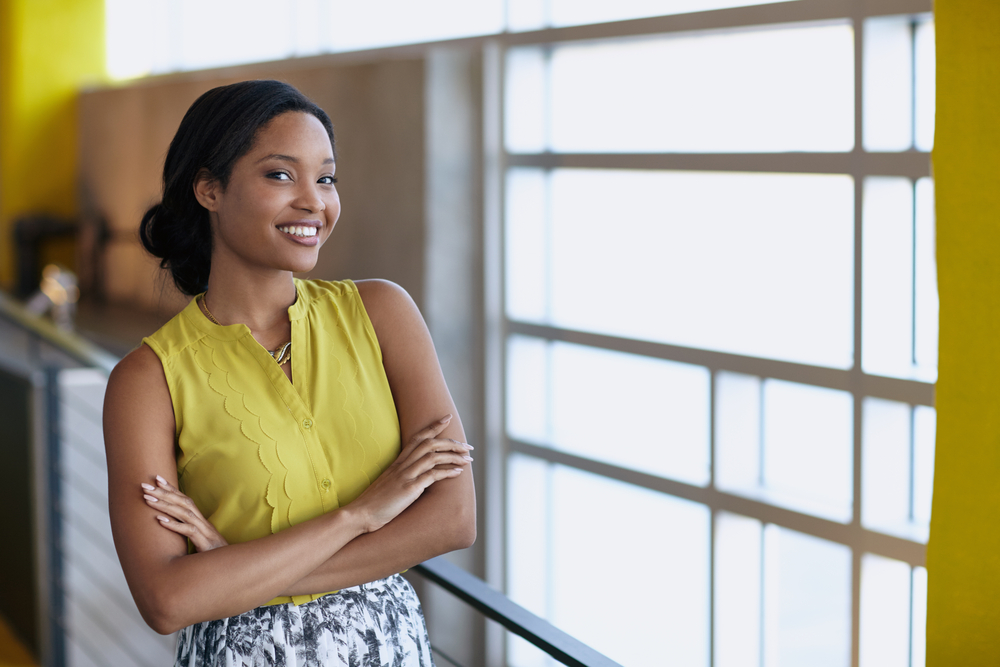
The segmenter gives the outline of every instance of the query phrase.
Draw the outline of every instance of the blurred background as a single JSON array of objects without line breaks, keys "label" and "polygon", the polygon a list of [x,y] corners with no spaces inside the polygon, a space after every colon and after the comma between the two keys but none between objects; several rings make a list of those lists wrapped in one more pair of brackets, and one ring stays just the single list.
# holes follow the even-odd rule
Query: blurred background
[{"label": "blurred background", "polygon": [[[924,665],[928,542],[935,453],[938,320],[934,187],[929,160],[935,137],[935,24],[930,0],[616,0],[369,0],[0,0],[0,287],[0,385],[5,423],[1,490],[15,514],[0,576],[0,613],[8,625],[8,664],[169,665],[172,639],[153,636],[137,617],[110,543],[99,410],[108,368],[187,303],[137,241],[138,219],[159,196],[163,156],[186,108],[208,88],[244,79],[275,78],[294,84],[330,113],[336,129],[342,217],[310,278],[387,278],[405,286],[425,313],[476,457],[481,535],[475,547],[448,558],[524,607],[622,665],[917,667]],[[417,576],[439,664],[539,667],[555,660]]]}]

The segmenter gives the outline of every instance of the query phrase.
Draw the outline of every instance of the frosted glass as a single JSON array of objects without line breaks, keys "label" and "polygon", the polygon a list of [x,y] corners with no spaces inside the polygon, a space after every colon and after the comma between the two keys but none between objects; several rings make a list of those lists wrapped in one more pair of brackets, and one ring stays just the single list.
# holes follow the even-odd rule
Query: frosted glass
[{"label": "frosted glass", "polygon": [[[507,594],[515,602],[543,618],[548,615],[549,606],[548,569],[550,565],[548,549],[549,529],[549,463],[514,453],[508,459],[507,486],[507,561]],[[508,656],[511,667],[541,667],[551,663],[543,653],[515,635],[508,635]]]},{"label": "frosted glass", "polygon": [[547,8],[550,3],[546,0],[506,0],[506,22],[507,30],[511,32],[540,29],[548,26]]},{"label": "frosted glass", "polygon": [[843,368],[853,365],[853,184],[848,176],[616,170],[556,169],[551,175],[552,237],[552,321],[559,326],[734,353]]},{"label": "frosted glass", "polygon": [[922,567],[915,567],[912,572],[912,618],[911,667],[924,667],[926,659],[926,626],[927,604],[927,570]]},{"label": "frosted glass", "polygon": [[939,304],[935,248],[935,222],[934,183],[930,177],[917,180],[915,191],[915,324],[915,347],[916,376],[927,381],[936,381],[938,358]]},{"label": "frosted glass", "polygon": [[647,17],[659,15],[686,13],[734,7],[769,4],[780,0],[618,0],[614,2],[582,2],[578,0],[550,0],[554,25],[559,26],[575,25]]},{"label": "frosted glass", "polygon": [[764,418],[763,435],[763,464],[764,482],[773,502],[794,509],[845,522],[851,520],[853,484],[853,416],[851,395],[846,392],[769,379],[763,383]]},{"label": "frosted glass", "polygon": [[936,429],[936,412],[934,408],[917,405],[914,409],[913,420],[914,456],[913,520],[928,531],[931,515],[935,453]]},{"label": "frosted glass", "polygon": [[862,558],[860,616],[860,667],[910,667],[910,615],[911,569],[906,563],[865,553]]},{"label": "frosted glass", "polygon": [[758,487],[761,482],[760,458],[761,408],[761,380],[757,377],[720,371],[716,376],[715,386],[715,484],[719,489],[740,491]]},{"label": "frosted glass", "polygon": [[548,194],[547,177],[543,169],[513,168],[507,171],[506,181],[505,232],[505,294],[507,315],[511,320],[540,321],[545,319],[548,309],[547,264],[548,260],[547,201]]},{"label": "frosted glass", "polygon": [[863,416],[862,521],[865,527],[925,543],[928,539],[933,477],[935,430],[935,410],[930,408],[870,398],[865,400]]},{"label": "frosted glass", "polygon": [[907,535],[906,528],[910,518],[910,485],[911,405],[866,397],[863,404],[862,467],[862,523],[869,528]]},{"label": "frosted glass", "polygon": [[545,150],[547,143],[546,123],[548,92],[548,66],[546,52],[540,46],[529,46],[507,50],[505,64],[504,114],[504,126],[505,144],[508,151],[515,153],[535,153]]},{"label": "frosted glass", "polygon": [[714,657],[715,667],[760,667],[761,616],[762,530],[760,521],[720,511],[715,521],[714,588]]},{"label": "frosted glass", "polygon": [[506,406],[508,434],[514,438],[536,443],[548,442],[549,352],[549,343],[542,339],[512,334],[507,341]]},{"label": "frosted glass", "polygon": [[933,20],[923,20],[916,25],[914,50],[915,54],[915,145],[918,150],[931,152],[934,144],[935,120],[936,70],[935,26]]},{"label": "frosted glass", "polygon": [[764,598],[764,667],[782,667],[804,665],[811,667],[848,667],[851,657],[851,552],[848,547],[770,525],[765,528]]},{"label": "frosted glass", "polygon": [[294,24],[294,13],[281,6],[266,0],[217,0],[211,3],[200,0],[175,0],[170,25],[175,31],[171,41],[179,45],[179,60],[174,63],[174,69],[191,70],[239,63],[280,59],[291,55]]},{"label": "frosted glass", "polygon": [[911,20],[909,16],[869,18],[864,22],[864,90],[863,129],[865,149],[871,151],[901,151],[909,149],[913,143],[913,50]]},{"label": "frosted glass", "polygon": [[557,626],[623,665],[678,665],[708,667],[709,631],[709,510],[705,506],[557,465],[552,475],[552,562],[559,565],[552,570],[554,613],[552,619]]},{"label": "frosted glass", "polygon": [[551,57],[551,149],[558,152],[711,152],[850,151],[854,143],[854,98],[853,31],[847,24],[635,39],[554,47]]},{"label": "frosted glass", "polygon": [[709,371],[702,367],[558,342],[552,346],[552,439],[555,447],[586,457],[700,485],[707,484],[709,477]]},{"label": "frosted glass", "polygon": [[863,340],[863,370],[868,373],[905,377],[913,374],[913,223],[913,185],[908,179],[892,177],[869,177],[864,184],[863,219]]},{"label": "frosted glass", "polygon": [[333,4],[331,27],[331,40],[335,50],[350,50],[500,33],[504,26],[504,11],[503,0],[479,0],[475,3],[464,0],[424,0],[418,3],[407,0],[367,0],[358,3],[339,0]]},{"label": "frosted glass", "polygon": [[149,32],[140,27],[152,25],[153,10],[149,2],[133,0],[104,0],[106,38],[105,43],[106,69],[111,79],[123,79],[145,75],[152,71],[152,57]]}]

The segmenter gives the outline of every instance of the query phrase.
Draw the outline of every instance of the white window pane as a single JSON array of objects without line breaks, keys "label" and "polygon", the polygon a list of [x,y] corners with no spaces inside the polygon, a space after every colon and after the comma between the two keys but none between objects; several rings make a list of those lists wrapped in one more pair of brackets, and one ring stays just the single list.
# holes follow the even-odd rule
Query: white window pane
[{"label": "white window pane", "polygon": [[918,378],[927,381],[935,381],[937,377],[938,348],[939,310],[935,246],[934,184],[932,178],[921,178],[916,182],[915,197],[915,278],[916,282],[915,319],[915,360],[917,367],[915,373]]},{"label": "white window pane", "polygon": [[932,151],[934,143],[935,121],[936,68],[935,29],[933,20],[924,20],[917,24],[915,35],[915,101],[916,149],[923,151]]},{"label": "white window pane", "polygon": [[191,70],[240,63],[273,60],[286,57],[293,52],[292,41],[294,33],[293,15],[280,5],[264,0],[217,0],[211,3],[200,0],[179,0],[175,5],[175,28],[180,46],[180,69]]},{"label": "white window pane", "polygon": [[549,4],[546,0],[506,0],[506,26],[509,31],[521,31],[541,29],[548,25],[547,9]]},{"label": "white window pane", "polygon": [[715,484],[721,489],[738,491],[757,488],[761,483],[760,458],[761,399],[761,380],[757,377],[725,372],[719,372],[715,381]]},{"label": "white window pane", "polygon": [[553,24],[557,26],[575,25],[647,17],[651,16],[695,12],[734,7],[767,4],[781,0],[618,0],[614,2],[583,2],[579,0],[550,0],[552,6]]},{"label": "white window pane", "polygon": [[150,39],[149,31],[142,28],[152,25],[153,9],[149,0],[105,0],[106,50],[106,69],[111,79],[122,79],[146,75],[152,71],[152,51],[149,47]]},{"label": "white window pane", "polygon": [[552,321],[561,326],[694,347],[843,368],[853,365],[853,185],[848,176],[611,170],[557,169],[552,174]]},{"label": "white window pane", "polygon": [[911,18],[905,17],[883,17],[867,19],[864,25],[864,108],[863,112],[864,148],[870,151],[901,151],[909,149],[913,143],[913,51]]},{"label": "white window pane", "polygon": [[764,445],[763,468],[765,485],[774,502],[801,511],[813,513],[838,521],[850,521],[852,509],[853,436],[852,398],[850,393],[776,380],[768,379],[763,384],[764,416]]},{"label": "white window pane", "polygon": [[851,553],[848,547],[770,525],[765,528],[764,603],[764,667],[785,667],[791,665],[808,665],[812,667],[846,667],[850,664],[851,624]]},{"label": "white window pane", "polygon": [[[561,663],[557,662],[546,653],[529,642],[510,632],[506,632],[507,644],[507,664],[511,667],[560,667]],[[443,664],[438,661],[438,665]]]},{"label": "white window pane", "polygon": [[404,0],[367,0],[360,2],[336,0],[333,5],[331,31],[334,50],[347,50],[369,48],[497,33],[503,31],[504,19],[503,0],[480,0],[474,3],[463,0],[426,0],[419,2]]},{"label": "white window pane", "polygon": [[552,149],[558,152],[719,152],[850,151],[854,141],[853,31],[849,25],[822,26],[636,39],[555,47],[551,57]]},{"label": "white window pane", "polygon": [[[549,463],[537,459],[513,453],[508,460],[507,487],[507,593],[510,598],[530,611],[544,618],[549,612],[548,578],[549,556],[548,552],[549,526]],[[512,667],[542,667],[551,663],[543,653],[515,635],[508,635],[508,658]]]},{"label": "white window pane", "polygon": [[860,617],[860,667],[909,667],[910,639],[910,616],[911,568],[906,563],[865,553],[862,558]]},{"label": "white window pane", "polygon": [[863,368],[866,373],[903,377],[911,377],[913,366],[913,185],[908,179],[892,177],[870,177],[865,180],[863,210]]},{"label": "white window pane", "polygon": [[709,372],[703,367],[557,342],[552,347],[552,438],[555,447],[583,456],[700,485],[707,484],[709,476]]},{"label": "white window pane", "polygon": [[548,60],[542,47],[530,46],[507,50],[505,66],[504,115],[505,144],[508,151],[515,153],[532,153],[544,151],[547,145],[546,124],[548,89]]},{"label": "white window pane", "polygon": [[715,526],[714,560],[715,586],[714,655],[715,667],[760,667],[762,543],[762,526],[758,520],[721,512],[717,516]]},{"label": "white window pane", "polygon": [[548,246],[547,217],[547,176],[542,169],[514,168],[507,171],[505,218],[505,293],[507,315],[510,319],[528,321],[543,321],[547,316],[547,250]]},{"label": "white window pane", "polygon": [[[552,544],[553,579],[554,621],[559,627],[623,665],[675,664],[696,667],[708,667],[709,619],[709,512],[706,507],[638,487],[556,465],[552,479]],[[622,573],[612,585],[600,579],[600,573]]]},{"label": "white window pane", "polygon": [[912,649],[911,667],[924,667],[926,658],[926,626],[927,604],[927,570],[922,567],[915,567],[912,572]]},{"label": "white window pane", "polygon": [[910,519],[910,481],[911,407],[907,404],[866,397],[863,404],[862,521],[866,527],[908,536],[906,529]]},{"label": "white window pane", "polygon": [[543,339],[517,335],[511,335],[507,342],[506,406],[508,434],[514,438],[536,443],[548,442],[549,344]]},{"label": "white window pane", "polygon": [[929,530],[931,515],[933,484],[936,431],[936,411],[932,407],[916,406],[913,413],[914,463],[913,515],[914,521],[922,527],[925,532]]}]

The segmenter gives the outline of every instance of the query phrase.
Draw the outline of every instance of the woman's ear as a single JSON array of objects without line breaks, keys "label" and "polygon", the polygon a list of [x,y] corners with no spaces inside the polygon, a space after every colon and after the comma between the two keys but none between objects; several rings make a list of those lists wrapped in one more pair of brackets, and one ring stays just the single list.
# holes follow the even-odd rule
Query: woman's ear
[{"label": "woman's ear", "polygon": [[200,204],[206,209],[210,211],[216,211],[219,203],[219,195],[222,189],[218,180],[206,169],[201,169],[196,176],[193,187],[195,197]]}]

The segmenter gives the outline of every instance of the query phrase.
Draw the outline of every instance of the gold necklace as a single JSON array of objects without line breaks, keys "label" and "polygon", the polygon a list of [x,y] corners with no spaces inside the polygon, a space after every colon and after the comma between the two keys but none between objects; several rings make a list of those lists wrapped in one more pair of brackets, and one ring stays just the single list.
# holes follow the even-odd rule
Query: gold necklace
[{"label": "gold necklace", "polygon": [[[279,366],[289,362],[291,357],[291,341],[288,341],[273,350],[266,350]],[[210,321],[219,326],[223,326],[214,316],[209,310],[203,294],[197,300],[203,311]]]}]

